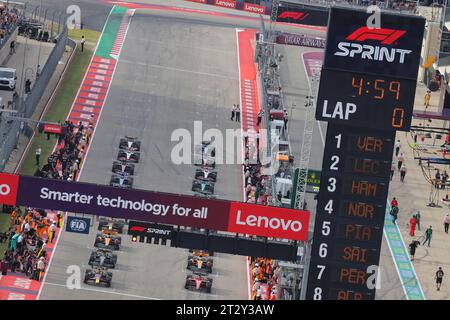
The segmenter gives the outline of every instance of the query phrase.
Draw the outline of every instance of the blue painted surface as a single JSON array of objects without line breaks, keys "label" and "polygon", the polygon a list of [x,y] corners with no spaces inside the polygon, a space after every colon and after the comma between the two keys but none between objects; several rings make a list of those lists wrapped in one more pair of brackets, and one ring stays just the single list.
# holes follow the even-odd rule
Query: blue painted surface
[{"label": "blue painted surface", "polygon": [[405,294],[407,300],[424,300],[426,299],[414,268],[409,256],[409,251],[404,242],[400,231],[397,225],[392,222],[392,217],[390,214],[390,205],[387,205],[384,227],[384,234],[388,243],[392,256],[404,290]]}]

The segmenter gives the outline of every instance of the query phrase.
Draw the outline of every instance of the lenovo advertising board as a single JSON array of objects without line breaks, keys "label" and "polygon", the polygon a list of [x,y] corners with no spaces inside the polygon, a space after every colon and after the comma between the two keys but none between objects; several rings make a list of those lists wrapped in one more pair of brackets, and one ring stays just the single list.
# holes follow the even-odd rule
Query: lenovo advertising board
[{"label": "lenovo advertising board", "polygon": [[245,2],[244,5],[243,10],[245,11],[252,12],[260,14],[265,14],[266,8],[265,6]]},{"label": "lenovo advertising board", "polygon": [[215,0],[214,3],[214,5],[223,7],[228,8],[236,9],[236,1],[234,0]]},{"label": "lenovo advertising board", "polygon": [[332,7],[329,22],[329,29],[326,42],[326,52],[323,67],[327,69],[348,70],[354,72],[376,74],[416,80],[420,58],[425,21],[422,17],[413,15],[392,13],[387,14],[382,11],[380,19],[381,28],[371,28],[367,25],[370,14],[364,10]]},{"label": "lenovo advertising board", "polygon": [[197,197],[139,190],[122,189],[108,186],[15,175],[0,173],[0,203],[10,205],[17,205],[113,217],[172,225],[176,225],[262,236],[303,241],[307,239],[307,233],[309,222],[309,211],[304,211],[218,200],[202,199]]}]

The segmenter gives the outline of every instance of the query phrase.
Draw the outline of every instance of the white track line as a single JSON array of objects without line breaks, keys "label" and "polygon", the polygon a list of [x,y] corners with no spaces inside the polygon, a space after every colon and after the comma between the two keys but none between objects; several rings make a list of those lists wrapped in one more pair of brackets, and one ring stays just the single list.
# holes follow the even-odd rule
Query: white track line
[{"label": "white track line", "polygon": [[[107,23],[112,13],[116,6],[113,6],[107,18],[105,25],[104,25],[100,36],[96,46],[93,53],[92,57],[79,88],[75,97],[71,108],[68,114],[68,118],[72,111],[75,104],[77,98],[81,90],[82,85],[86,79],[88,73],[89,67],[92,63],[95,57],[95,54],[101,41],[103,35],[106,28]],[[36,300],[39,300],[43,289],[45,285],[46,281],[47,274],[49,273],[50,269],[53,259],[56,254],[56,249],[63,232],[63,228],[61,228],[60,233],[53,248],[53,251],[46,269]],[[81,175],[84,165],[84,163],[87,158],[88,153],[94,137],[95,132],[97,125],[96,125],[92,134],[91,141],[89,145],[84,158],[83,165],[80,170],[77,181],[78,181]],[[105,102],[107,97],[113,80],[115,71],[111,78],[110,84],[105,96]],[[98,117],[97,124],[98,124],[101,116],[103,109],[103,106]],[[116,62],[115,68],[117,68],[117,64]],[[56,143],[55,146],[53,150],[56,148]],[[64,215],[67,216],[67,213]]]},{"label": "white track line", "polygon": [[159,65],[151,64],[140,62],[135,62],[128,60],[123,59],[125,60],[121,60],[122,63],[125,63],[134,65],[138,65],[142,66],[168,70],[172,71],[190,73],[198,75],[208,76],[234,80],[239,80],[234,77],[212,73],[200,72],[192,70],[185,69]]},{"label": "white track line", "polygon": [[[103,290],[91,288],[82,287],[79,289],[71,289],[74,290],[79,290],[95,292],[124,296],[135,298],[139,298],[149,300],[162,300],[162,299],[144,296],[130,294],[114,291]],[[65,285],[53,283],[47,283],[47,285],[67,288],[67,286]]]}]

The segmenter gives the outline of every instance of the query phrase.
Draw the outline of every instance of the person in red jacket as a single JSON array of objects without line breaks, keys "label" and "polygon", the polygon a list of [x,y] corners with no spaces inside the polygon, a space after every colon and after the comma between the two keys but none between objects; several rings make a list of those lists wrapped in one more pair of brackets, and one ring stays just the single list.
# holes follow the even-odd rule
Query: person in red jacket
[{"label": "person in red jacket", "polygon": [[394,197],[391,202],[391,207],[398,207],[398,202],[395,197]]},{"label": "person in red jacket", "polygon": [[413,237],[415,233],[415,229],[417,224],[417,220],[415,216],[413,216],[410,220],[409,222],[410,226],[410,236]]}]

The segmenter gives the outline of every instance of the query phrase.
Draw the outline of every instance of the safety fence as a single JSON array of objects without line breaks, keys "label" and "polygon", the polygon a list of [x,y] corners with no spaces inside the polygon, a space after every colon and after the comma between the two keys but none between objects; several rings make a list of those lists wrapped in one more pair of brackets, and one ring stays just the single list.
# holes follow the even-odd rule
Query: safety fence
[{"label": "safety fence", "polygon": [[14,95],[13,106],[14,118],[7,119],[12,114],[3,114],[0,118],[0,171],[3,171],[8,160],[14,150],[17,146],[20,134],[23,133],[27,138],[31,137],[36,126],[36,122],[28,122],[25,120],[32,117],[46,89],[48,84],[66,49],[66,45],[74,49],[77,44],[72,40],[68,39],[68,30],[65,26],[63,30],[59,36],[56,44],[50,54],[32,89],[24,100],[17,95]]}]

